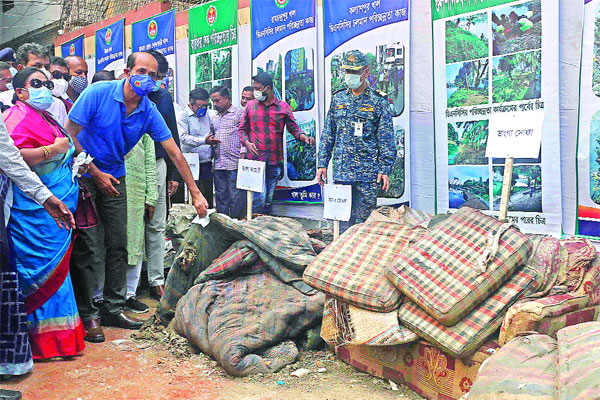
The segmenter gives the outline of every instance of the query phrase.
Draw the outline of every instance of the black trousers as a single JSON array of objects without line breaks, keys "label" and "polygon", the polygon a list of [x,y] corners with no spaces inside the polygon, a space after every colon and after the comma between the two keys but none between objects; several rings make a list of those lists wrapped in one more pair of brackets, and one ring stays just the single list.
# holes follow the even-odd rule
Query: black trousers
[{"label": "black trousers", "polygon": [[98,273],[104,268],[105,276],[104,292],[103,296],[105,311],[109,314],[116,315],[123,311],[126,294],[127,242],[127,205],[125,176],[117,178],[121,183],[114,185],[120,195],[114,198],[109,197],[100,190],[93,179],[84,177],[83,181],[89,190],[95,203],[101,226],[86,229],[78,230],[74,243],[71,258],[71,274],[75,295],[80,316],[85,321],[99,317],[99,309],[93,305],[94,290],[97,286]]}]

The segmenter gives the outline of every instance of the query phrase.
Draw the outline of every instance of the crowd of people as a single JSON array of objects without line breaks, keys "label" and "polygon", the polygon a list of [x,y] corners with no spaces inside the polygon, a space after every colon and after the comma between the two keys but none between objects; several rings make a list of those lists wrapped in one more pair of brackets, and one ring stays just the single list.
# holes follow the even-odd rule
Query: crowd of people
[{"label": "crowd of people", "polygon": [[[182,180],[197,214],[204,217],[210,207],[233,218],[243,218],[246,213],[245,195],[236,187],[238,163],[241,157],[266,163],[265,189],[254,197],[252,212],[270,214],[276,185],[283,173],[283,129],[307,145],[315,146],[315,139],[305,134],[296,123],[291,107],[275,96],[272,77],[264,71],[253,77],[253,85],[242,88],[240,107],[231,103],[232,95],[227,87],[194,88],[185,107],[176,104],[167,90],[168,61],[157,51],[132,53],[122,66],[96,72],[88,85],[88,65],[82,57],[51,57],[41,45],[29,42],[16,49],[0,50],[0,180],[1,303],[0,329],[15,340],[0,347],[0,376],[22,375],[32,369],[32,360],[74,356],[84,351],[84,341],[96,343],[105,341],[102,325],[138,330],[143,322],[124,312],[145,313],[149,307],[136,298],[145,259],[150,295],[159,300],[164,293],[165,228],[169,201],[183,200]],[[330,158],[340,167],[333,172],[334,182],[353,184],[353,223],[362,222],[376,205],[377,188],[387,189],[389,172],[395,157],[390,111],[384,98],[368,87],[369,69],[361,52],[351,52],[345,66],[348,89],[336,95],[324,127],[319,162],[318,182],[325,184]],[[198,153],[197,180],[182,153]]]}]

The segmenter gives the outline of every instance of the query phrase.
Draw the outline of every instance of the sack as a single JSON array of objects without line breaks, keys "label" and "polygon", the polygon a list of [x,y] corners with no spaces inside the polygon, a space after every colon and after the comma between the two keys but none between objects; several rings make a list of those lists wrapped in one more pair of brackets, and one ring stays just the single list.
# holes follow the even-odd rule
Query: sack
[{"label": "sack", "polygon": [[502,347],[482,364],[476,379],[469,393],[468,400],[512,400],[517,399],[540,400],[554,400],[557,369],[558,346],[556,340],[546,335],[538,334],[534,334],[524,337],[519,337]]},{"label": "sack", "polygon": [[451,326],[462,320],[465,316],[486,299],[522,265],[528,260],[531,249],[531,244],[526,236],[509,224],[505,224],[476,210],[469,208],[462,208],[427,232],[416,244],[397,255],[397,262],[387,270],[386,274],[391,283],[417,304],[434,319],[447,326]]},{"label": "sack", "polygon": [[420,337],[399,323],[396,310],[386,313],[375,312],[355,307],[332,298],[326,298],[321,329],[321,337],[329,344],[333,346],[353,345],[382,346],[398,345],[416,341]]},{"label": "sack", "polygon": [[74,217],[77,229],[85,229],[98,226],[98,216],[95,204],[90,192],[83,180],[79,179],[79,196],[76,210]]}]

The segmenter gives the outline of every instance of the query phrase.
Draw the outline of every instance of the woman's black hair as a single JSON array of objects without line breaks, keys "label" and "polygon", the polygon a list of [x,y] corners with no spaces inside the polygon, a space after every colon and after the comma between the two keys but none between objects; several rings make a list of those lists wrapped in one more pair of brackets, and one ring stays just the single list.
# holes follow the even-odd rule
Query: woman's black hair
[{"label": "woman's black hair", "polygon": [[[15,74],[12,80],[13,89],[24,88],[30,76],[34,73],[38,72],[44,74],[41,70],[33,67],[27,67]],[[18,99],[19,101],[16,91],[13,95],[12,103],[15,105]]]}]

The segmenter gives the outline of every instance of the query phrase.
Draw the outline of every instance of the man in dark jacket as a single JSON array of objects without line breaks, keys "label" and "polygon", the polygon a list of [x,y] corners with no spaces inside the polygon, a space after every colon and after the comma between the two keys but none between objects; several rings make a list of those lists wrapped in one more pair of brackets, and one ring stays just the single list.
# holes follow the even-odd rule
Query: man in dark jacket
[{"label": "man in dark jacket", "polygon": [[[167,213],[167,197],[175,193],[181,179],[173,163],[160,143],[155,142],[155,148],[157,167],[158,201],[153,218],[146,223],[145,238],[145,244],[150,295],[159,301],[164,292],[164,272],[165,232]],[[180,148],[180,143],[172,97],[168,91],[162,88],[147,97],[156,105],[159,112],[163,117],[176,143]],[[157,80],[163,80],[168,72],[169,66],[165,56],[156,51],[150,51],[158,63]]]}]

